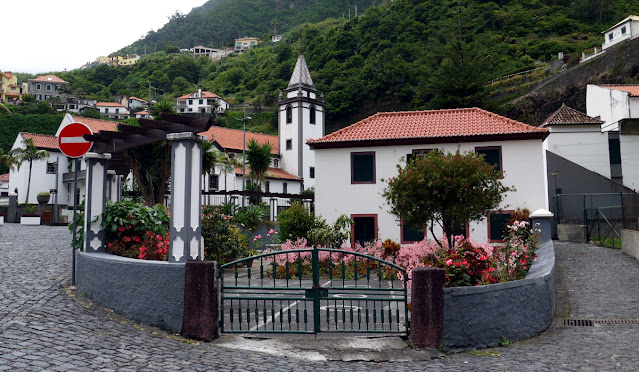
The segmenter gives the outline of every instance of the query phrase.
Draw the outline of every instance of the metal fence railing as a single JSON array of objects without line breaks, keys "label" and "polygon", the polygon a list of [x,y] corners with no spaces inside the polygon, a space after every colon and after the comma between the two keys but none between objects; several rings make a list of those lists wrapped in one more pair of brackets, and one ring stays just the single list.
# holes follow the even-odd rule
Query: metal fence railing
[{"label": "metal fence railing", "polygon": [[639,204],[639,194],[633,193],[603,193],[599,194],[559,194],[554,199],[557,223],[562,224],[579,224],[586,227],[587,240],[602,245],[618,248],[621,243],[621,228],[638,230]]}]

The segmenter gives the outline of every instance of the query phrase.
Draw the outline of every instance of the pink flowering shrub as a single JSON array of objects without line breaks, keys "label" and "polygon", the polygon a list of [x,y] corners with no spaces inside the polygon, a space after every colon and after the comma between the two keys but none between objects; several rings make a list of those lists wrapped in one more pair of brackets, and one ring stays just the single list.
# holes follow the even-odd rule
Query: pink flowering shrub
[{"label": "pink flowering shrub", "polygon": [[[354,247],[341,247],[345,254],[323,251],[319,252],[320,269],[323,276],[332,271],[333,277],[351,279],[356,273],[360,278],[373,272],[383,278],[393,278],[404,279],[402,273],[386,265],[380,265],[377,261],[351,255],[345,252],[357,252],[393,263],[407,270],[410,280],[410,274],[415,267],[438,267],[446,269],[446,286],[450,287],[479,285],[510,281],[525,277],[535,256],[537,230],[533,229],[528,221],[516,221],[508,227],[508,235],[503,245],[493,246],[487,243],[479,244],[462,236],[456,236],[452,248],[445,243],[447,239],[442,239],[445,247],[440,247],[436,242],[427,240],[413,244],[401,246],[389,240],[368,242],[363,246],[356,243]],[[270,269],[275,266],[277,278],[297,277],[301,268],[303,277],[311,276],[311,252],[291,252],[291,251],[312,248],[303,237],[294,242],[289,240],[278,249],[279,254],[264,258],[263,264]]]}]

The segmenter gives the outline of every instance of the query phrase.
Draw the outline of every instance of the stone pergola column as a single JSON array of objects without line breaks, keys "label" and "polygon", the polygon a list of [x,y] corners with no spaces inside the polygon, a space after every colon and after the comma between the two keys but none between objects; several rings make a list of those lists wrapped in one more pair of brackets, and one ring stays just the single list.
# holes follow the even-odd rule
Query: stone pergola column
[{"label": "stone pergola column", "polygon": [[101,214],[105,211],[107,192],[106,188],[107,178],[107,163],[111,156],[109,153],[101,154],[88,152],[83,158],[86,164],[85,195],[84,242],[83,240],[84,251],[88,253],[100,252],[104,252],[105,240],[105,232],[101,226]]},{"label": "stone pergola column", "polygon": [[107,198],[113,202],[121,200],[121,188],[122,176],[116,174],[115,170],[107,170]]},{"label": "stone pergola column", "polygon": [[191,260],[203,261],[204,257],[201,229],[201,203],[202,143],[207,137],[190,132],[182,133],[168,134],[166,138],[172,142],[172,155],[170,214],[170,235],[169,262],[185,262]]}]

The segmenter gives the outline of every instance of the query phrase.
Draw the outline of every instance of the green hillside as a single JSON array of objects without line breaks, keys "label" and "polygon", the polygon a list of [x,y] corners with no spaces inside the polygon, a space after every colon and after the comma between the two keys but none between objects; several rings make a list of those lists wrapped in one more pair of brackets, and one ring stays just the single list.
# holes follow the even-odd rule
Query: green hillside
[{"label": "green hillside", "polygon": [[[602,43],[601,32],[631,14],[639,14],[639,1],[572,0],[464,1],[427,1],[395,0],[371,7],[354,19],[332,18],[316,23],[305,23],[294,27],[284,34],[284,40],[275,44],[264,43],[246,53],[218,61],[203,59],[193,60],[189,55],[160,52],[145,56],[135,66],[115,68],[104,66],[88,70],[79,70],[58,74],[84,96],[111,101],[114,94],[125,93],[147,98],[149,82],[170,99],[200,87],[216,93],[233,103],[248,102],[259,107],[272,106],[276,101],[278,90],[285,89],[298,53],[304,53],[317,88],[325,93],[329,112],[326,131],[331,131],[379,111],[476,106],[504,113],[503,102],[484,84],[494,78],[534,68],[555,58],[560,51],[576,62],[582,51]],[[176,40],[180,32],[168,34],[169,30],[186,21],[193,13],[167,23],[167,40]],[[210,6],[222,4],[245,4],[240,0],[222,0]],[[196,25],[184,24],[187,29],[197,29]],[[277,6],[295,2],[278,1]],[[206,5],[198,14],[205,14]],[[298,4],[320,3],[309,1]]]},{"label": "green hillside", "polygon": [[211,0],[187,14],[174,13],[167,24],[157,31],[151,31],[144,37],[113,54],[135,53],[142,54],[146,50],[150,52],[164,50],[170,45],[182,48],[189,48],[200,44],[213,47],[227,45],[232,46],[235,38],[251,36],[267,39],[273,34],[275,22],[279,33],[290,31],[293,27],[307,22],[314,23],[333,17],[348,17],[350,11],[353,18],[355,14],[355,6],[360,13],[372,5],[379,4],[382,0]]}]

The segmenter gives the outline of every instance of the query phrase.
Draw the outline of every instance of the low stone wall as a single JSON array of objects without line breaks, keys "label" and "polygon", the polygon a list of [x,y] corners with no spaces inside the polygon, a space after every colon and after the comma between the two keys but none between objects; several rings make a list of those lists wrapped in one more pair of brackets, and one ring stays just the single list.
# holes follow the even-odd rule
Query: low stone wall
[{"label": "low stone wall", "polygon": [[525,279],[515,281],[475,287],[445,288],[443,345],[451,351],[477,348],[494,347],[504,338],[510,341],[515,341],[535,336],[546,329],[552,322],[555,309],[555,255],[552,240],[537,249],[537,257]]},{"label": "low stone wall", "polygon": [[568,241],[582,243],[587,243],[587,237],[586,226],[577,224],[558,224],[557,229],[558,239],[562,241]]},{"label": "low stone wall", "polygon": [[621,237],[622,251],[626,254],[634,257],[639,260],[639,231],[625,229],[621,229]]},{"label": "low stone wall", "polygon": [[104,253],[88,253],[79,252],[77,266],[77,287],[90,298],[104,306],[122,315],[137,321],[178,333],[181,331],[182,324],[184,297],[185,264],[163,262],[132,259]]}]

